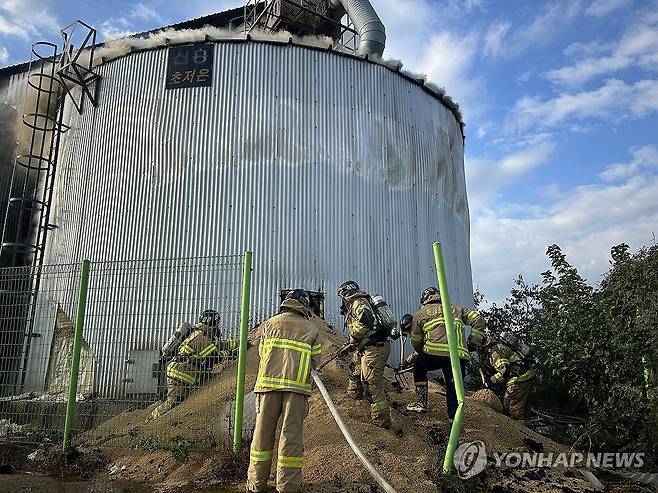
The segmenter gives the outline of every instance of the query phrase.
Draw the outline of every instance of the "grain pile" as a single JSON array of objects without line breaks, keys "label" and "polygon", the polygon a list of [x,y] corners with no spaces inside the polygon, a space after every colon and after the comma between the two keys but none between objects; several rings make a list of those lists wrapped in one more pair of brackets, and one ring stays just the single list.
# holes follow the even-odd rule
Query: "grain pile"
[{"label": "grain pile", "polygon": [[474,401],[478,402],[486,406],[499,413],[503,413],[503,406],[499,397],[492,391],[488,389],[481,389],[472,394],[470,398]]},{"label": "grain pile", "polygon": [[[233,366],[219,374],[172,411],[156,421],[145,422],[149,409],[123,413],[83,436],[82,441],[90,445],[104,445],[114,458],[113,466],[117,478],[157,483],[162,487],[180,487],[186,484],[206,485],[233,479],[241,473],[226,466],[224,451],[226,442],[218,409],[224,409],[234,392],[235,371]],[[387,389],[392,405],[392,430],[384,430],[370,424],[369,405],[366,401],[353,401],[344,394],[347,378],[347,358],[336,360],[325,367],[321,376],[344,420],[355,438],[371,461],[399,492],[437,491],[437,463],[442,459],[450,429],[446,414],[442,386],[430,382],[430,411],[420,416],[409,414],[405,407],[414,400],[413,391],[396,389],[389,383]],[[310,411],[305,424],[305,454],[303,474],[307,492],[349,491],[354,492],[369,491],[374,482],[351,451],[317,390],[310,399]],[[564,447],[521,426],[484,405],[467,398],[462,441],[483,440],[488,452],[522,450],[529,436],[546,451],[561,451]],[[325,330],[323,336],[323,358],[327,358],[344,343],[344,337],[332,330]],[[248,354],[246,384],[248,391],[254,388],[259,353],[256,344]],[[187,457],[177,455],[176,443],[181,444]],[[393,370],[386,370],[389,382],[394,382]],[[173,444],[162,446],[171,439]]]}]

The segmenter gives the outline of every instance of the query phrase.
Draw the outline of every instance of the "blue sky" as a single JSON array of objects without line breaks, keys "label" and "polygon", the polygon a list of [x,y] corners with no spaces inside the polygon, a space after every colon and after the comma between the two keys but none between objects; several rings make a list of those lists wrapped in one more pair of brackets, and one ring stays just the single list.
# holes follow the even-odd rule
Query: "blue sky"
[{"label": "blue sky", "polygon": [[[635,248],[652,242],[652,233],[658,231],[658,0],[578,0],[521,2],[484,0],[372,0],[387,28],[388,43],[385,58],[401,59],[407,69],[426,74],[431,81],[443,86],[461,105],[466,119],[466,167],[472,223],[471,248],[474,283],[492,300],[501,300],[519,272],[533,282],[548,265],[544,252],[549,243],[560,243],[569,258],[591,282],[597,282],[608,267],[610,246],[625,241]],[[241,2],[196,0],[175,3],[157,0],[96,2],[33,0],[0,0],[0,67],[28,59],[30,42],[39,39],[57,40],[57,29],[78,17],[96,27],[102,39],[145,30],[235,6]]]}]

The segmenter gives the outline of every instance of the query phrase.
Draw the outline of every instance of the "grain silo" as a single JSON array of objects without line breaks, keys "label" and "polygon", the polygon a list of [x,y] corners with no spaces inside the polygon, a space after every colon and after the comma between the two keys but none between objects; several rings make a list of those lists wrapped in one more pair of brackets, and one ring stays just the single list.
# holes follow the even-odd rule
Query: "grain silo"
[{"label": "grain silo", "polygon": [[[294,22],[280,23],[286,12],[281,7],[274,21],[256,12],[254,22],[266,22],[272,35],[236,30],[199,29],[156,46],[138,40],[123,55],[97,65],[96,107],[88,104],[80,114],[67,98],[63,116],[69,129],[60,142],[50,221],[58,227],[49,232],[43,260],[46,264],[77,263],[86,258],[94,261],[203,256],[254,251],[252,318],[255,324],[274,312],[282,290],[300,286],[324,296],[326,320],[342,327],[335,290],[341,282],[354,278],[364,289],[383,294],[398,315],[416,309],[421,290],[436,283],[431,244],[442,240],[453,302],[469,305],[472,299],[469,245],[469,217],[464,174],[463,127],[457,107],[442,92],[381,59],[385,36],[379,19],[367,0],[327,4],[320,23],[313,23],[296,13]],[[353,53],[337,42],[345,32],[332,21],[347,12],[359,41]],[[296,36],[281,33],[280,24]]]}]

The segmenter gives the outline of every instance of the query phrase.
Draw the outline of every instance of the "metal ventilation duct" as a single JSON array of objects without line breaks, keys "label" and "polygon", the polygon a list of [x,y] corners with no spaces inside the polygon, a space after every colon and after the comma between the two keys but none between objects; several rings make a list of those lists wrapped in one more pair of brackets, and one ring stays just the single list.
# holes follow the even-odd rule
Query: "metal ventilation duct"
[{"label": "metal ventilation duct", "polygon": [[385,47],[386,35],[384,26],[369,0],[331,0],[334,8],[339,11],[342,9],[348,16],[354,25],[359,35],[359,46],[357,52],[358,55],[365,55],[382,57]]}]

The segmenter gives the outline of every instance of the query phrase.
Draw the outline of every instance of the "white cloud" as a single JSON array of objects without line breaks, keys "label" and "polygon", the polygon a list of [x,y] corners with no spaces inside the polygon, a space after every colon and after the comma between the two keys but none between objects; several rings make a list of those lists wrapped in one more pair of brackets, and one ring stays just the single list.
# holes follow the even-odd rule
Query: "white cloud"
[{"label": "white cloud", "polygon": [[131,18],[143,21],[150,21],[161,22],[162,17],[151,8],[147,6],[142,3],[137,3],[133,8],[129,14]]},{"label": "white cloud", "polygon": [[654,144],[632,149],[631,153],[634,159],[627,163],[618,163],[607,166],[599,176],[604,180],[609,181],[616,181],[622,179],[626,179],[638,173],[643,169],[651,170],[652,167],[658,169],[658,149]]},{"label": "white cloud", "polygon": [[591,91],[583,91],[575,93],[561,93],[555,98],[546,100],[533,96],[524,96],[516,102],[514,107],[507,116],[504,127],[506,134],[512,134],[532,127],[547,128],[570,121],[588,118],[610,118],[614,116],[616,122],[626,118],[641,117],[652,112],[658,111],[658,80],[642,80],[631,84],[620,80],[611,79],[606,81],[603,86]]},{"label": "white cloud", "polygon": [[[540,208],[517,204],[489,205],[474,209],[471,215],[473,220],[471,248],[474,276],[474,281],[492,301],[503,299],[512,287],[512,280],[520,273],[530,281],[539,281],[541,272],[549,266],[545,251],[547,246],[553,243],[559,244],[572,263],[592,282],[597,282],[608,267],[610,246],[625,242],[635,248],[648,243],[658,224],[658,178],[655,167],[640,166],[632,170],[623,181],[616,183],[592,184],[561,191],[550,205]],[[632,152],[634,162],[642,153],[654,160],[658,158],[656,146],[646,146]]]},{"label": "white cloud", "polygon": [[575,42],[570,44],[565,48],[563,50],[563,54],[567,57],[581,59],[584,57],[598,55],[608,52],[613,48],[613,43],[602,43],[599,39],[586,42]]},{"label": "white cloud", "polygon": [[554,3],[548,3],[531,21],[514,28],[509,20],[492,22],[484,35],[485,41],[484,51],[486,55],[508,58],[517,56],[534,46],[543,45],[550,43],[566,30],[577,17],[581,10],[582,0],[571,0]]},{"label": "white cloud", "polygon": [[434,27],[432,22],[435,10],[428,0],[401,0],[397,1],[385,1],[377,3],[375,7],[386,28],[387,39],[385,57],[402,60],[404,64],[412,67],[420,62],[423,52],[422,48],[432,33]]},{"label": "white cloud", "polygon": [[598,76],[609,74],[631,67],[637,66],[647,70],[658,70],[658,8],[655,12],[651,10],[643,11],[636,22],[632,23],[617,41],[604,44],[595,41],[588,43],[574,43],[564,51],[570,55],[584,57],[576,63],[548,71],[545,76],[554,83],[568,85],[577,85],[582,84]]},{"label": "white cloud", "polygon": [[0,64],[2,64],[6,63],[9,59],[9,53],[7,49],[3,46],[0,46]]},{"label": "white cloud", "polygon": [[138,32],[158,27],[166,21],[153,9],[142,3],[138,3],[124,16],[110,18],[101,23],[99,31],[103,40],[108,40],[121,38],[129,36]]},{"label": "white cloud", "polygon": [[594,0],[589,6],[586,10],[587,14],[592,16],[601,17],[605,16],[614,11],[631,3],[632,0]]},{"label": "white cloud", "polygon": [[104,41],[126,37],[137,32],[129,22],[124,18],[113,18],[105,21],[101,23],[99,31],[101,36]]},{"label": "white cloud", "polygon": [[477,59],[479,38],[476,33],[457,35],[447,32],[440,32],[431,37],[425,49],[423,57],[418,66],[419,70],[428,75],[429,79],[446,88],[447,93],[453,97],[461,106],[466,119],[475,119],[482,114],[484,108],[484,80],[475,73],[474,66]]},{"label": "white cloud", "polygon": [[56,18],[50,11],[50,1],[46,0],[0,0],[0,35],[15,36],[24,40],[28,40],[42,34],[53,34],[58,33],[59,23]]},{"label": "white cloud", "polygon": [[469,195],[469,201],[472,207],[476,208],[485,203],[505,187],[518,181],[521,177],[537,167],[548,162],[552,155],[555,146],[551,141],[545,140],[529,146],[519,151],[509,154],[498,160],[467,156],[465,162]]},{"label": "white cloud", "polygon": [[485,55],[492,56],[498,56],[503,52],[504,40],[508,33],[512,25],[510,21],[498,21],[490,25],[484,37],[485,41],[483,49]]}]

